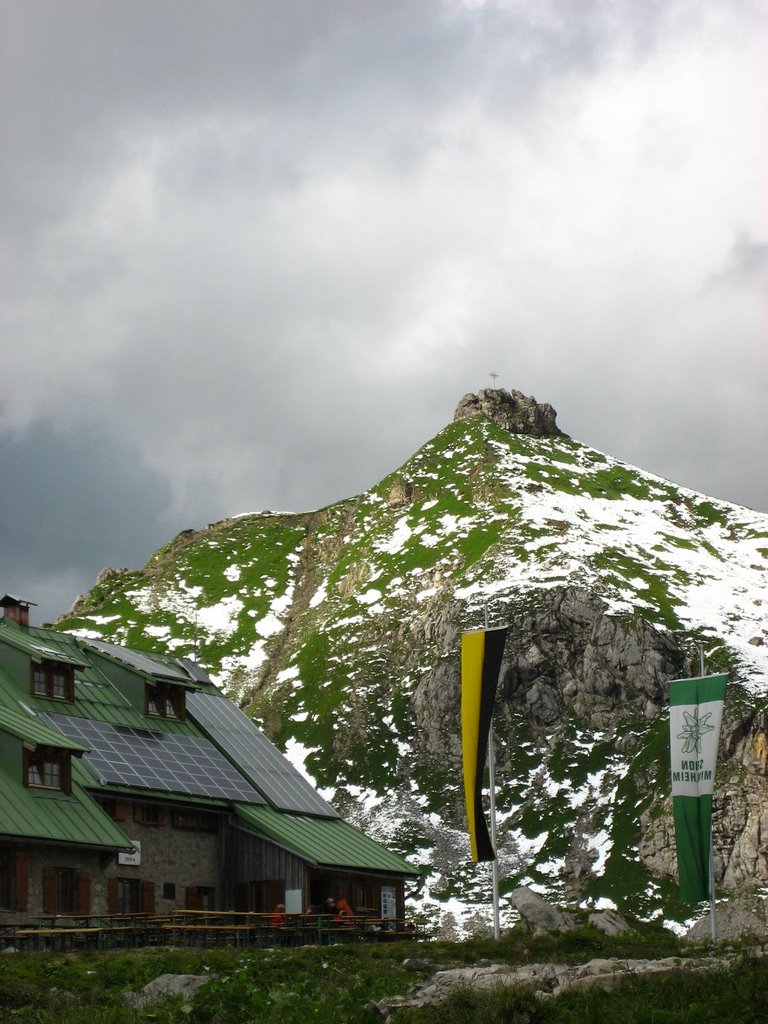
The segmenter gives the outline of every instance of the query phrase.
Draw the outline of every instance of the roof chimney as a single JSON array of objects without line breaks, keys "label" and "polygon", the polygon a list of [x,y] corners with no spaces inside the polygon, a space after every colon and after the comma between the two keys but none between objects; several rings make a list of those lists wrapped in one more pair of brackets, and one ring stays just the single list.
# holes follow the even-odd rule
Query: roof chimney
[{"label": "roof chimney", "polygon": [[5,618],[15,622],[20,626],[25,627],[29,626],[29,607],[37,604],[11,594],[5,594],[0,601],[0,605],[4,610]]}]

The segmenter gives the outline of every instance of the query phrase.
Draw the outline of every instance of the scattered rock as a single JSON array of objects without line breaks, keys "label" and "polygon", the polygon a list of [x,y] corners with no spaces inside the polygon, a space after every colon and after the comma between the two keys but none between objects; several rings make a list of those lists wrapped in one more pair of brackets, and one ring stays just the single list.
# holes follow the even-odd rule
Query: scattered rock
[{"label": "scattered rock", "polygon": [[198,988],[217,976],[211,974],[202,976],[188,975],[164,974],[145,985],[143,989],[138,992],[124,992],[124,1004],[140,1008],[181,994],[185,1000],[191,1000]]},{"label": "scattered rock", "polygon": [[48,990],[49,1001],[53,1004],[68,1005],[81,1002],[80,998],[70,991],[56,987],[53,987]]},{"label": "scattered rock", "polygon": [[632,930],[628,924],[616,911],[608,909],[603,911],[597,911],[590,914],[588,920],[589,924],[607,935],[615,935]]},{"label": "scattered rock", "polygon": [[511,900],[520,915],[521,923],[535,935],[542,935],[551,932],[563,932],[571,930],[576,927],[576,923],[572,915],[562,913],[526,886],[522,886],[511,893]]},{"label": "scattered rock", "polygon": [[386,499],[387,503],[390,508],[400,508],[410,504],[413,500],[414,490],[412,482],[404,478],[400,477],[395,480],[391,487]]},{"label": "scattered rock", "polygon": [[433,971],[435,968],[433,963],[427,959],[417,958],[406,958],[403,962],[402,966],[406,971],[417,972]]}]

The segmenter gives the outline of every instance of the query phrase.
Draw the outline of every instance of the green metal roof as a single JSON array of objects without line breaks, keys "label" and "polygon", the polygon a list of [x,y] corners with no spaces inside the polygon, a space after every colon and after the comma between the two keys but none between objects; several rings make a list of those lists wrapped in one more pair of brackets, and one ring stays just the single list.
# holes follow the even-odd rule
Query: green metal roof
[{"label": "green metal roof", "polygon": [[130,849],[133,844],[74,779],[77,762],[73,762],[73,781],[71,794],[23,786],[20,779],[12,777],[8,771],[0,768],[0,834],[4,836],[45,840],[112,849]]},{"label": "green metal roof", "polygon": [[20,708],[13,708],[0,704],[0,730],[11,734],[35,745],[51,746],[83,753],[87,748],[75,741],[68,738],[64,734],[48,725],[32,714],[27,712]]},{"label": "green metal roof", "polygon": [[100,639],[83,638],[80,643],[94,654],[115,662],[145,678],[149,678],[159,682],[176,684],[187,688],[218,692],[218,688],[196,664],[188,659],[175,657],[167,653],[125,646]]},{"label": "green metal roof", "polygon": [[79,647],[74,637],[54,631],[21,626],[6,617],[1,617],[0,622],[1,636],[4,641],[36,658],[57,661],[79,666],[88,665],[88,660]]},{"label": "green metal roof", "polygon": [[237,815],[244,823],[264,837],[290,850],[308,862],[320,866],[338,867],[396,874],[418,875],[419,871],[407,861],[341,819],[318,818],[281,812],[270,807],[241,804],[234,805]]}]

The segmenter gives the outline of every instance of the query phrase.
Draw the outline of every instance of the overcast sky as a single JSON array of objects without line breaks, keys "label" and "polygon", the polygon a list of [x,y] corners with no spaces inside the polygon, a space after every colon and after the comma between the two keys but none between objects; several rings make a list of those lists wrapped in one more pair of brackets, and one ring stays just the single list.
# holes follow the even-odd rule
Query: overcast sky
[{"label": "overcast sky", "polygon": [[493,382],[554,404],[560,427],[585,444],[709,494],[768,511],[766,289],[768,282],[768,5],[762,0],[403,0],[1,0],[0,69],[2,263],[0,401],[0,589],[39,602],[32,622],[51,620],[91,585],[103,565],[142,567],[152,552],[181,530],[261,508],[303,511],[361,492],[395,468],[451,420],[459,397]]}]

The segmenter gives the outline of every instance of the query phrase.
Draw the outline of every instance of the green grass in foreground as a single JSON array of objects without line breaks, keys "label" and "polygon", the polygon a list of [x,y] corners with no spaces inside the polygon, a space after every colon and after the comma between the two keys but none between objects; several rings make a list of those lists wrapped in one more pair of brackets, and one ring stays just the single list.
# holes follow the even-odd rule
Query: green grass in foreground
[{"label": "green grass in foreground", "polygon": [[[366,1007],[367,1002],[406,992],[432,972],[412,973],[402,968],[405,957],[426,958],[439,969],[476,963],[481,960],[514,964],[530,962],[583,963],[594,957],[651,958],[702,954],[702,949],[686,949],[671,934],[651,927],[625,938],[611,939],[586,926],[566,935],[537,939],[517,931],[496,943],[489,939],[452,943],[405,943],[394,945],[343,945],[320,948],[253,950],[190,950],[168,949],[99,954],[8,954],[0,957],[0,1021],[18,1024],[142,1024],[251,1024],[374,1024],[376,1018]],[[397,1010],[393,1019],[404,1024],[475,1024],[545,1024],[587,1022],[594,1024],[658,1024],[716,1021],[725,1024],[768,1022],[768,964],[745,955],[732,969],[702,974],[681,973],[652,979],[631,979],[609,992],[596,989],[545,1000],[509,989],[483,995],[465,989],[437,1008]],[[123,992],[138,990],[163,973],[212,975],[189,1004],[178,998],[139,1009],[124,1005]]]}]

